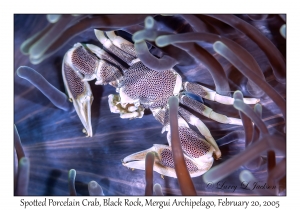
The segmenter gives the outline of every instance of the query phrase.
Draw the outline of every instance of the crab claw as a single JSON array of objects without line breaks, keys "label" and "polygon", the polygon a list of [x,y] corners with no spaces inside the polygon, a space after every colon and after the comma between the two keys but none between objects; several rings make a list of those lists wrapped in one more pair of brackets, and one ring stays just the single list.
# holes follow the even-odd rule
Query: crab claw
[{"label": "crab claw", "polygon": [[84,133],[91,137],[93,135],[91,123],[91,105],[93,101],[93,97],[92,92],[90,86],[87,81],[83,80],[85,78],[81,74],[73,64],[71,58],[73,51],[77,48],[72,48],[65,54],[63,62],[62,70],[62,74],[65,87],[70,101],[72,101],[75,109],[84,127]]},{"label": "crab claw", "polygon": [[[164,145],[154,144],[152,148],[130,155],[126,157],[122,160],[124,166],[136,169],[145,170],[145,159],[148,152],[154,152],[155,156],[154,164],[153,166],[153,170],[162,175],[177,178],[175,170],[175,166],[173,160],[171,147]],[[184,154],[186,165],[191,177],[196,177],[201,175],[210,169],[213,163],[213,157],[206,162],[199,162],[192,158]]]}]

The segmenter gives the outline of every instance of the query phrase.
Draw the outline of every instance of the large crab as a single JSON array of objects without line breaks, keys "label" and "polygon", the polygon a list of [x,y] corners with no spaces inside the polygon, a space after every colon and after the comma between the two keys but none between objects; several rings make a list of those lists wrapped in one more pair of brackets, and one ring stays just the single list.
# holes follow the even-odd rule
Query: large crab
[{"label": "large crab", "polygon": [[[72,145],[72,148],[76,148],[76,145],[78,144],[78,147],[81,144],[82,146],[86,146],[84,148],[91,148],[94,143],[97,142],[97,145],[99,144],[99,147],[97,147],[97,153],[99,148],[101,147],[100,151],[105,152],[100,155],[104,158],[102,160],[108,163],[109,166],[116,166],[116,162],[113,165],[112,162],[107,162],[108,161],[108,156],[105,156],[107,153],[107,149],[104,149],[105,146],[103,146],[104,141],[101,141],[101,139],[98,138],[99,136],[102,136],[101,133],[102,131],[105,131],[107,125],[109,124],[107,122],[111,122],[111,119],[116,119],[115,121],[120,122],[120,123],[114,123],[114,125],[117,125],[112,127],[113,131],[116,131],[116,134],[121,132],[118,131],[122,130],[122,134],[124,134],[124,131],[126,132],[126,124],[132,127],[131,125],[142,124],[139,126],[144,128],[147,124],[144,123],[145,121],[147,122],[149,119],[151,119],[151,116],[147,115],[142,119],[140,120],[139,119],[134,120],[128,123],[128,121],[124,120],[118,120],[117,117],[113,117],[113,115],[103,115],[103,111],[100,111],[101,114],[92,115],[93,129],[98,131],[95,132],[95,135],[91,141],[72,141],[76,133],[72,134],[66,130],[66,132],[57,133],[57,136],[59,135],[61,140],[61,143],[65,142],[64,140],[66,140],[67,145]],[[122,97],[117,95],[111,95],[108,97],[109,98],[109,107],[105,103],[101,103],[101,110],[104,108],[108,108],[113,112],[119,112],[121,117],[131,119],[131,118],[141,117],[145,108],[140,99],[140,103],[136,103],[136,101],[133,102],[125,100],[126,106],[124,103],[122,103]],[[172,92],[172,95],[176,95],[177,97],[180,98],[181,100],[187,99],[187,98],[191,98],[192,95],[190,90],[189,93],[187,92],[186,88],[188,86],[188,84],[196,86],[197,90],[202,89],[203,87],[198,84],[199,81],[202,84],[208,85],[211,89],[213,89],[213,85],[210,84],[209,86],[208,83],[212,82],[206,82],[206,80],[203,80],[203,77],[200,78],[198,74],[197,77],[191,78],[193,72],[192,72],[193,69],[189,72],[184,69],[184,71],[181,70],[178,71],[177,67],[176,70],[182,76],[182,79],[197,82],[197,83],[182,83],[187,84],[185,86],[182,86],[182,90],[177,92],[177,95]],[[126,70],[134,69],[132,67],[135,64],[139,62],[134,63],[133,65],[126,65],[125,61],[125,66],[123,65],[124,63],[118,61],[121,60],[114,56],[116,53],[113,52],[112,54],[109,53],[106,54],[112,56],[109,58],[107,57],[108,61],[111,58],[116,60],[110,60],[109,64],[112,64],[115,67],[115,69],[121,70],[121,74],[125,73]],[[101,49],[94,47],[95,45],[88,45],[88,44],[77,44],[77,47],[75,46],[69,52],[76,49],[79,47],[86,50],[88,57],[94,57],[96,61],[95,63],[99,62],[98,59],[102,57],[93,53],[90,53],[94,51],[100,51],[100,55],[102,52]],[[105,99],[105,96],[107,96],[107,93],[109,91],[111,92],[113,90],[111,87],[108,87],[104,89],[99,87],[98,89],[95,89],[96,86],[92,85],[93,92],[95,93],[97,90],[100,90],[100,93],[97,93],[97,96],[95,96],[95,99],[92,113],[94,113],[96,109],[98,109],[99,106],[96,107],[95,105],[95,100],[98,106],[99,105],[99,99],[102,96],[103,100],[107,101],[107,99]],[[123,162],[125,164],[135,164],[127,167],[138,168],[138,166],[144,167],[140,165],[143,165],[143,159],[145,157],[137,158],[137,155],[126,157]],[[179,109],[181,109],[182,112],[178,114],[180,114],[179,119],[180,125],[186,126],[188,124],[183,120],[186,119],[183,117],[188,116],[181,113],[184,113],[183,110],[193,112],[197,117],[192,117],[193,120],[199,118],[199,114],[195,113],[197,111],[197,108],[188,108],[185,106],[182,107],[182,103]],[[45,146],[43,150],[46,149],[45,152],[52,148],[52,142],[50,147],[50,144],[48,146],[46,141],[46,135],[48,140],[54,140],[54,132],[52,135],[51,131],[53,132],[53,130],[48,131],[48,127],[41,127],[41,129],[47,130],[47,135],[44,134],[42,137],[43,138],[38,141],[43,144],[41,141],[44,141],[45,138]],[[214,93],[215,92],[204,88],[204,90],[208,90],[207,98],[203,97],[206,105],[208,104],[208,106],[214,108],[215,110],[218,110],[216,106],[222,107],[226,109],[228,108],[228,110],[233,109],[230,105],[215,105],[218,104],[209,102],[210,96],[209,93]],[[71,69],[72,71],[70,71],[77,75],[76,76],[81,77],[79,80],[76,81],[80,82],[82,80],[84,81],[84,85],[88,84],[86,81],[90,80],[96,76],[92,74],[85,75],[79,72],[73,71],[75,68]],[[24,110],[23,117],[17,118],[16,123],[20,127],[24,129],[21,129],[21,134],[23,135],[21,137],[24,136],[25,144],[26,144],[26,138],[28,136],[27,134],[30,134],[28,132],[26,133],[22,123],[23,119],[28,119],[27,116],[24,116],[24,113],[26,112]],[[114,135],[114,137],[110,137],[111,136],[105,135],[105,137],[103,136],[105,140],[105,143],[109,142],[111,139],[114,139],[114,141],[111,141],[110,145],[112,146],[116,144],[114,142],[122,142],[117,140],[121,140],[121,139],[118,139],[118,135]],[[152,140],[155,139],[155,137],[161,135],[157,131],[158,134],[152,134],[151,127],[148,129],[150,132],[147,132],[146,135],[141,135],[141,138],[147,140],[148,135],[149,136],[149,140],[151,138]],[[159,168],[163,166],[163,162],[160,155],[161,153],[157,153],[158,155],[156,156],[158,158],[156,159],[155,168],[159,172]],[[165,106],[162,106],[162,110],[154,109],[152,108],[154,116],[156,114],[158,115],[161,112],[165,111],[165,113],[168,113],[167,108],[168,108],[166,103],[168,102],[165,100]],[[63,121],[59,121],[56,123],[67,122],[66,120],[69,120],[68,122],[71,120],[71,122],[74,121],[78,117],[73,118],[75,116],[72,113],[68,114],[68,117],[65,118],[60,118],[63,119]],[[236,128],[236,126],[223,125],[218,123],[213,123],[217,125],[217,129],[224,128]],[[77,129],[78,130],[78,125],[76,127],[73,127],[73,122],[72,127],[70,123],[64,124],[64,129],[72,129],[75,131]],[[164,172],[166,176],[169,173],[169,176],[172,176],[170,173],[173,174],[174,177],[174,170],[172,169],[172,167],[166,167],[166,166],[162,167],[166,169],[169,169],[169,172],[167,172],[167,170]],[[213,142],[212,144],[209,145],[211,147],[211,150],[214,150],[216,159],[218,157],[218,150],[213,146],[213,143],[216,142],[213,140],[210,141]],[[202,119],[205,124],[208,124],[208,127],[212,128],[212,126],[208,123],[211,122],[211,120],[208,120],[208,118],[204,118],[200,116],[200,119]],[[51,161],[49,160],[52,166],[52,164],[58,163],[60,155],[58,155],[57,158],[51,158]],[[129,152],[128,151],[131,150],[126,148],[127,151],[124,150],[121,155],[123,159],[126,154],[129,154],[135,151],[132,151],[133,149]],[[90,119],[90,116],[88,117],[84,113],[79,113],[79,118],[80,116],[85,117],[83,124],[86,125],[86,119]],[[98,116],[101,116],[101,119],[106,122],[104,124],[96,124],[96,119],[99,119]],[[139,128],[128,132],[128,134],[131,132],[134,137],[139,136],[137,135],[137,132],[139,132]],[[48,116],[44,115],[45,117],[42,118],[43,122],[50,119],[52,115],[53,117],[54,111],[53,114],[51,112],[47,112],[52,114]],[[66,166],[64,161],[62,166],[59,166],[60,169],[62,169],[62,172],[64,168],[69,167],[68,165],[72,165],[73,168],[74,163],[67,164]],[[94,151],[90,149],[84,149],[84,150],[89,153],[86,153],[88,155],[86,156],[88,158],[90,157],[89,155],[96,154],[90,151]],[[73,101],[75,105],[76,102],[80,101],[80,98],[74,98],[73,99],[71,94],[68,95]],[[115,154],[119,155],[119,153],[111,153],[111,150],[109,154],[113,154],[110,159],[117,159],[119,162],[120,158],[115,158]],[[224,133],[217,135],[215,133],[213,133],[216,130],[212,129],[212,133],[214,134],[215,138],[219,138],[217,136],[224,136]],[[92,134],[92,131],[89,128],[85,128],[87,135]],[[28,143],[25,148],[28,151],[35,148],[31,147],[31,144],[28,145]],[[194,100],[200,107],[202,107],[202,102],[200,103],[199,96],[197,100]],[[130,176],[135,176],[142,173],[142,172],[134,172],[134,173],[128,172],[131,174]],[[165,153],[168,153],[167,156],[170,157],[170,147],[164,146],[164,149],[169,149],[169,151]],[[117,83],[112,82],[111,85],[118,88],[121,88]],[[143,144],[146,142],[141,139],[141,146],[139,145],[139,148],[145,148]],[[114,171],[115,174],[115,168],[111,171],[110,170],[105,170],[105,175],[107,178],[107,173]],[[37,153],[31,153],[31,152],[28,153],[32,156],[33,159],[38,156],[36,156]],[[89,106],[84,107],[79,107],[78,105],[77,110],[84,110],[85,108],[88,108]],[[144,151],[146,154],[147,151],[154,151],[157,147],[155,148],[155,145],[151,149]],[[169,161],[167,158],[165,164],[170,166],[172,160]],[[168,124],[166,122],[167,126],[163,124],[164,130],[168,130],[169,128]],[[109,39],[114,40],[111,38],[107,39],[107,37],[102,36],[103,39],[107,40],[107,42],[110,42]],[[250,100],[250,103],[256,103],[259,100],[253,99],[253,101]],[[55,84],[54,85],[59,87],[59,85],[54,80],[50,81]],[[31,135],[29,136],[31,139],[32,137],[36,137],[35,133],[31,133]],[[63,144],[55,144],[56,142],[53,142],[53,146],[56,145],[55,148],[57,148],[58,145],[63,145]],[[242,125],[240,120],[235,121],[237,122],[236,124]],[[232,103],[233,100],[230,97],[225,97],[225,98],[230,99],[231,102],[228,103]],[[85,40],[86,43],[95,43],[88,40]],[[137,146],[139,144],[136,140],[134,146]],[[227,113],[227,110],[222,110],[222,113]],[[196,173],[191,173],[192,176],[197,176]],[[36,106],[43,105],[45,106],[46,104],[36,104]],[[73,153],[72,158],[78,155]],[[108,36],[114,35],[112,33],[107,34]],[[28,100],[29,102],[34,101],[35,99]],[[70,62],[71,65],[74,65],[76,63]],[[84,97],[82,99],[89,99],[88,97]],[[199,120],[191,121],[192,123],[195,123],[195,121],[199,121]],[[99,133],[99,129],[101,125],[101,132]],[[186,157],[187,160],[190,160],[190,157]],[[51,154],[53,154],[54,150],[51,150]],[[120,146],[118,147],[119,150],[120,148],[125,148]],[[129,179],[124,177],[124,180],[128,180]],[[42,74],[47,76],[47,73],[45,74],[45,72]],[[161,142],[161,140],[157,141],[155,143]],[[120,94],[125,92],[119,91]],[[130,135],[128,135],[126,140],[128,139],[128,136],[130,138]],[[132,140],[128,140],[128,142],[132,142]],[[65,147],[58,146],[61,147],[62,150]],[[169,181],[173,179],[168,179],[166,181]],[[120,80],[120,83],[125,81]],[[129,97],[129,100],[134,98]],[[54,154],[59,154],[59,151],[57,151],[57,153]],[[101,162],[98,168],[101,167]],[[118,56],[119,58],[123,58],[121,56]],[[38,69],[41,69],[41,67],[37,67]],[[54,112],[60,114],[61,112]],[[22,84],[26,84],[26,83],[21,82]],[[123,174],[122,170],[119,171]],[[82,38],[76,41],[82,40]],[[102,58],[102,60],[105,60],[105,58]],[[171,88],[171,90],[174,90],[174,88]],[[106,91],[102,94],[103,92],[102,90]],[[21,99],[21,97],[18,98],[18,100]],[[88,102],[86,104],[91,105]],[[202,126],[202,129],[206,127]],[[204,137],[207,137],[207,135],[204,135]],[[57,141],[58,139],[55,139],[57,141],[59,143],[60,141]],[[210,158],[211,161],[214,159]],[[55,78],[51,76],[50,78]],[[92,98],[90,98],[92,103]],[[189,162],[194,164],[194,162]],[[123,102],[126,98],[123,99]],[[145,113],[148,112],[145,110]],[[186,112],[189,115],[190,113]],[[198,137],[200,136],[197,133]],[[114,46],[114,42],[112,42]],[[104,63],[100,61],[100,63]],[[203,92],[199,94],[203,94]],[[232,116],[230,114],[228,116]],[[226,159],[226,155],[224,157]],[[218,161],[218,162],[222,162],[222,161]],[[78,167],[82,167],[78,165]],[[71,44],[76,43],[74,42]],[[17,81],[20,82],[20,80]],[[68,86],[68,84],[65,85]],[[153,121],[155,123],[155,120]],[[124,138],[122,138],[122,141]],[[151,144],[154,144],[151,142]],[[74,147],[72,144],[74,144]],[[93,158],[93,160],[96,160]],[[130,159],[130,161],[127,160]],[[119,164],[122,167],[122,165]],[[202,171],[205,172],[205,170]],[[85,176],[88,174],[85,174]],[[81,94],[77,95],[78,96]],[[160,128],[156,129],[157,130]],[[70,136],[71,138],[68,137]],[[86,171],[86,170],[81,170]],[[147,105],[147,103],[145,103]]]},{"label": "large crab", "polygon": [[[230,117],[217,113],[194,98],[203,98],[227,105],[233,105],[234,99],[230,97],[218,94],[214,91],[196,83],[183,82],[181,76],[173,69],[162,71],[155,71],[145,66],[137,57],[135,49],[133,44],[121,37],[117,36],[113,31],[105,33],[99,30],[95,30],[95,34],[97,38],[103,46],[104,50],[95,45],[77,43],[65,54],[63,62],[62,71],[63,80],[70,100],[74,105],[76,111],[84,127],[84,132],[89,136],[93,136],[91,121],[91,105],[93,101],[93,96],[88,81],[96,79],[95,85],[104,85],[109,84],[115,87],[118,94],[111,94],[107,97],[111,113],[119,113],[121,118],[126,119],[142,118],[144,113],[144,109],[150,109],[153,115],[163,126],[162,132],[169,131],[167,136],[169,144],[171,144],[168,102],[169,97],[174,96],[179,97],[180,104],[186,107],[179,107],[179,113],[178,117],[180,141],[182,146],[187,167],[192,178],[201,175],[211,168],[213,161],[213,153],[216,159],[221,158],[221,152],[216,142],[212,136],[209,130],[202,121],[187,110],[187,107],[207,117],[220,123],[242,125],[242,120]],[[145,169],[145,157],[148,152],[155,152],[156,156],[154,168],[155,171],[165,176],[176,177],[175,168],[172,156],[172,151],[170,146],[156,144],[149,149],[128,156],[123,159],[123,165],[130,168]],[[199,131],[206,139],[201,138],[198,134],[189,127],[188,123],[197,127]],[[260,100],[253,98],[245,98],[244,102],[250,104],[255,104]],[[119,58],[126,63],[128,67],[118,61]],[[111,54],[118,56],[118,58],[114,58]]]}]

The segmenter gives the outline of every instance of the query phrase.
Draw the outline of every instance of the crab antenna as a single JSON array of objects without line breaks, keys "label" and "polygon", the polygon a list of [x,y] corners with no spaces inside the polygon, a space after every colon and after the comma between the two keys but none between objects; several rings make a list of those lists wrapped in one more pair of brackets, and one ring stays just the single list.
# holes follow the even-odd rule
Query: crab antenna
[{"label": "crab antenna", "polygon": [[219,147],[225,145],[239,140],[243,140],[245,137],[245,135],[243,131],[239,130],[235,131],[233,131],[228,134],[217,140],[217,144]]},{"label": "crab antenna", "polygon": [[17,70],[17,75],[22,78],[27,80],[44,94],[55,106],[65,111],[69,111],[73,110],[73,104],[68,101],[67,96],[52,85],[40,74],[38,72],[31,68],[26,66],[20,66]]},{"label": "crab antenna", "polygon": [[175,165],[176,176],[177,176],[180,188],[183,196],[190,195],[197,195],[196,191],[187,168],[186,165],[183,154],[179,137],[178,122],[178,110],[179,102],[178,97],[174,96],[171,96],[168,101],[169,109],[170,124],[171,136],[171,142],[173,158]]},{"label": "crab antenna", "polygon": [[92,196],[104,196],[104,194],[102,189],[100,185],[95,181],[91,181],[90,183],[89,181],[88,187],[89,195]]}]

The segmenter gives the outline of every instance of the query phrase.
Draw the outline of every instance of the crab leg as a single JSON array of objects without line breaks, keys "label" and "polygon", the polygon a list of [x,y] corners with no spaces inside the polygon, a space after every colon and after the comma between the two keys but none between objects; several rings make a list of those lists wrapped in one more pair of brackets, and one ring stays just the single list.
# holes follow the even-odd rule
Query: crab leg
[{"label": "crab leg", "polygon": [[[209,100],[214,101],[227,105],[233,105],[234,101],[234,98],[226,96],[221,95],[214,91],[210,89],[196,83],[185,82],[183,85],[186,91],[194,94]],[[245,98],[243,99],[245,104],[255,104],[259,102],[261,100],[254,98]]]},{"label": "crab leg", "polygon": [[201,114],[211,119],[221,123],[228,124],[242,125],[242,123],[241,119],[229,117],[226,116],[215,112],[210,108],[199,102],[187,96],[183,95],[180,98],[180,103],[187,106],[192,109]]},{"label": "crab leg", "polygon": [[124,70],[127,68],[121,64],[108,53],[99,47],[95,45],[91,44],[86,44],[86,47],[98,57],[103,60],[108,61],[110,63],[115,65],[119,68],[123,70]]},{"label": "crab leg", "polygon": [[[124,158],[122,162],[125,167],[137,169],[145,170],[145,160],[147,153],[152,152],[155,154],[154,161],[153,170],[162,175],[177,178],[175,170],[175,166],[173,160],[171,147],[164,145],[154,144],[151,148],[128,156]],[[192,177],[196,177],[201,175],[211,168],[213,162],[213,158],[203,166],[203,165],[188,156],[184,154],[185,161],[189,172]]]},{"label": "crab leg", "polygon": [[216,159],[219,159],[221,156],[221,152],[215,140],[212,136],[209,130],[205,124],[198,118],[185,109],[181,107],[179,107],[178,110],[180,114],[183,118],[186,121],[190,124],[196,126],[199,131],[205,138],[215,149],[216,151],[215,150]]},{"label": "crab leg", "polygon": [[116,47],[120,48],[123,51],[127,53],[136,58],[137,58],[137,55],[134,46],[134,44],[119,36],[115,35],[114,31],[109,31],[111,32],[106,32],[106,34],[108,37]]},{"label": "crab leg", "polygon": [[[178,125],[179,137],[182,149],[185,154],[192,158],[197,162],[200,164],[202,164],[213,161],[212,160],[212,153],[215,152],[215,148],[205,140],[200,137],[196,132],[191,129],[183,118],[179,117],[178,118]],[[171,138],[170,125],[167,125],[165,129],[167,131],[168,131],[167,137],[169,145],[171,146]]]},{"label": "crab leg", "polygon": [[138,61],[134,47],[134,45],[130,42],[126,40],[121,37],[115,35],[114,31],[108,32],[106,33],[109,38],[106,38],[103,31],[97,30],[95,29],[94,31],[97,38],[103,45],[108,51],[114,54],[130,66],[134,63]]},{"label": "crab leg", "polygon": [[[183,118],[179,117],[178,120],[178,126],[180,142],[184,153],[184,158],[189,172],[192,178],[201,175],[211,168],[213,161],[212,153],[217,150],[207,142],[200,137],[197,133],[190,129],[188,125]],[[132,168],[138,169],[145,170],[145,159],[146,155],[150,152],[154,152],[155,156],[154,165],[153,170],[165,176],[168,176],[176,178],[175,166],[173,162],[172,151],[171,146],[168,146],[155,144],[154,146],[146,150],[139,152],[135,153],[124,158],[123,165]],[[164,130],[168,131],[167,140],[168,138],[169,145],[171,145],[171,139],[170,126],[168,122],[164,127],[163,131]],[[159,114],[158,110],[156,110],[156,114]]]}]

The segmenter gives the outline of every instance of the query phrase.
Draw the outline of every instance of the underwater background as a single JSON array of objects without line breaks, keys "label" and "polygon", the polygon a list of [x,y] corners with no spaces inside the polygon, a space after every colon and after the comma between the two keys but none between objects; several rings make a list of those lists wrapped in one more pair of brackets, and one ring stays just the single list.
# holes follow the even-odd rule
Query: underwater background
[{"label": "underwater background", "polygon": [[[92,108],[92,115],[93,137],[86,137],[82,131],[83,127],[75,111],[71,112],[66,112],[57,108],[37,89],[27,81],[17,76],[16,71],[19,66],[28,66],[36,70],[42,75],[54,86],[64,92],[64,87],[61,73],[62,59],[66,51],[78,42],[94,44],[100,46],[91,27],[85,25],[84,29],[76,22],[69,25],[78,25],[75,31],[68,31],[60,35],[63,44],[59,44],[44,53],[50,55],[37,64],[32,64],[28,55],[24,55],[20,49],[23,42],[45,28],[50,24],[45,15],[39,14],[14,14],[14,123],[18,131],[26,157],[30,160],[28,195],[69,195],[68,180],[68,173],[71,168],[76,170],[75,188],[78,195],[89,195],[87,184],[93,180],[101,186],[105,195],[144,195],[145,187],[145,171],[129,169],[123,166],[121,160],[128,155],[149,148],[154,144],[167,144],[166,132],[161,134],[162,125],[156,121],[150,111],[146,112],[144,118],[134,120],[122,119],[118,115],[110,112],[108,104],[108,95],[115,92],[115,88],[108,86],[97,86],[90,82],[94,97]],[[225,37],[236,42],[249,52],[257,62],[265,78],[266,83],[270,84],[282,98],[286,98],[286,82],[277,81],[268,58],[258,44],[243,33],[235,28],[219,20],[207,15],[194,15],[203,22],[206,31]],[[280,32],[281,26],[285,24],[285,15],[276,14],[256,16],[240,14],[234,16],[256,28],[261,34],[269,39],[279,51],[285,62],[286,52],[286,41]],[[245,135],[243,126],[221,124],[197,114],[197,116],[205,123],[210,130],[213,137],[217,140],[233,132],[237,134],[236,141],[220,147],[222,154],[222,159],[214,161],[213,167],[220,165],[245,150]],[[285,122],[283,114],[274,101],[266,93],[259,96],[262,107],[262,120],[271,135],[285,136]],[[185,62],[175,67],[185,81],[195,82],[215,90],[214,82],[205,65],[188,56]],[[232,92],[236,90],[241,90],[245,97],[254,97],[246,90],[247,79],[230,63],[214,51],[212,44],[204,41],[197,44],[214,56],[223,67]],[[174,33],[186,33],[196,30],[180,15],[169,16],[155,15],[159,30]],[[208,186],[201,176],[192,179],[198,195],[255,195],[259,192],[238,188],[234,190]],[[177,179],[167,177],[161,178],[160,174],[154,172],[153,182],[161,184],[164,195],[181,195]],[[227,106],[205,100],[203,102],[217,112],[233,117],[239,117],[239,112],[232,106]],[[263,163],[257,170],[250,170],[254,176],[263,183],[267,180],[268,172],[266,155],[262,155]],[[241,184],[239,176],[246,166],[242,166],[220,182],[233,186]],[[96,19],[110,20],[111,15],[86,15],[83,20]],[[280,195],[285,195],[285,176],[280,183]],[[118,31],[119,35],[130,40],[131,36],[128,32]],[[139,16],[136,21],[141,20],[137,25],[143,26],[144,17]],[[116,15],[124,21],[131,15]],[[284,156],[276,154],[276,162],[283,160]],[[154,48],[151,52],[159,56],[161,52]],[[121,29],[117,24],[112,30]],[[173,55],[177,52],[168,52]],[[105,27],[100,29],[109,30]],[[63,32],[58,29],[57,33]]]}]

